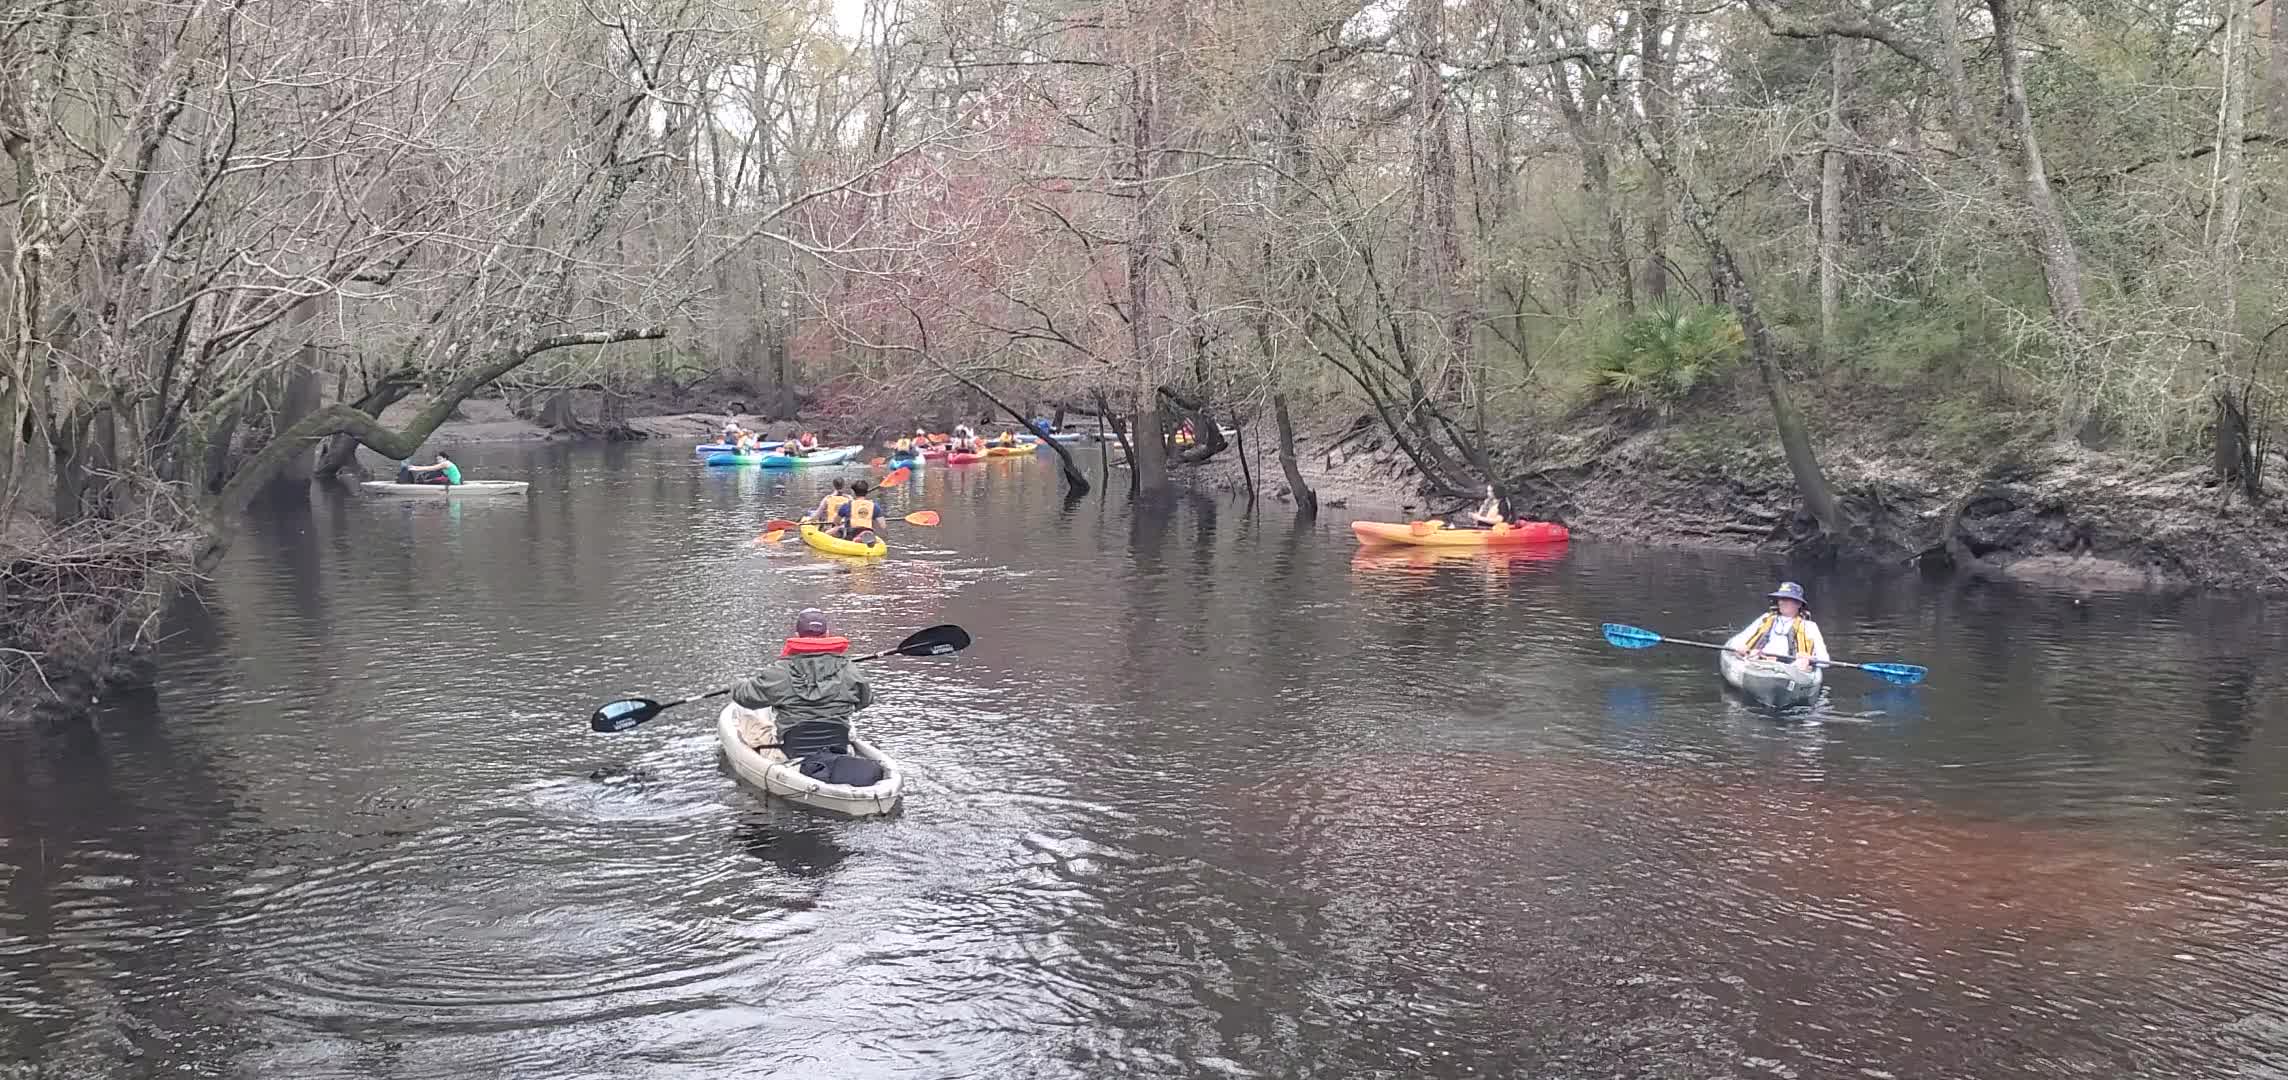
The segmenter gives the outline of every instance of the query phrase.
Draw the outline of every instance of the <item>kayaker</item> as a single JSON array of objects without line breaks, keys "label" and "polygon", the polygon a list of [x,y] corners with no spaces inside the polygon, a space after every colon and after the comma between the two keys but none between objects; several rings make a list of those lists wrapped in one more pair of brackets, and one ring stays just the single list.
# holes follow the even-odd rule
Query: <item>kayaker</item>
[{"label": "kayaker", "polygon": [[877,531],[879,506],[869,494],[869,484],[861,479],[851,484],[851,495],[847,500],[844,509],[845,526],[836,534],[844,538],[864,543],[866,534]]},{"label": "kayaker", "polygon": [[915,451],[915,440],[911,437],[902,436],[892,444],[893,457],[904,458],[911,458]]},{"label": "kayaker", "polygon": [[852,501],[846,480],[838,478],[833,480],[831,488],[812,512],[811,518],[821,529],[836,534],[846,517],[847,509]]},{"label": "kayaker", "polygon": [[740,736],[751,747],[780,744],[791,759],[821,752],[847,754],[851,719],[857,711],[872,704],[871,688],[846,655],[848,639],[830,634],[827,616],[817,608],[806,608],[797,614],[794,635],[785,640],[778,658],[732,688],[732,699],[748,710],[772,709],[772,730],[762,731],[756,719],[742,720]]},{"label": "kayaker", "polygon": [[1484,487],[1482,503],[1469,515],[1469,523],[1472,527],[1490,529],[1503,524],[1507,519],[1504,513],[1500,498],[1494,486],[1489,483]]},{"label": "kayaker", "polygon": [[451,485],[461,485],[462,478],[457,466],[446,453],[439,451],[435,462],[425,466],[416,466],[406,463],[401,465],[398,481],[402,483]]},{"label": "kayaker", "polygon": [[1774,602],[1770,610],[1726,642],[1726,648],[1743,658],[1761,655],[1791,661],[1798,667],[1808,670],[1816,663],[1826,664],[1830,656],[1822,634],[1809,615],[1808,602],[1801,586],[1793,582],[1784,582],[1767,596]]}]

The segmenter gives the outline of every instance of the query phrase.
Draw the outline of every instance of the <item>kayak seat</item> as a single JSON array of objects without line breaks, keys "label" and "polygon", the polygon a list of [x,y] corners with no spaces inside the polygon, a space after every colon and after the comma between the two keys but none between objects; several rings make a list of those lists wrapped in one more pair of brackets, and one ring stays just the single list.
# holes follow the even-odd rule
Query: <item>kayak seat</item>
[{"label": "kayak seat", "polygon": [[805,721],[793,725],[781,732],[779,740],[783,754],[791,760],[823,752],[849,753],[850,727],[846,724],[833,721]]}]

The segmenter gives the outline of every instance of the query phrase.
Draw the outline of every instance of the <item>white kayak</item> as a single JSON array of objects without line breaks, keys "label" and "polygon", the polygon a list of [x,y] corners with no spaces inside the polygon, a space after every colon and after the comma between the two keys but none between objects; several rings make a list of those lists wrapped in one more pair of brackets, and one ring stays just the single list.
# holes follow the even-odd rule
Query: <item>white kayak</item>
[{"label": "white kayak", "polygon": [[454,485],[432,484],[410,484],[391,481],[365,481],[361,486],[372,494],[454,497],[505,496],[522,496],[527,494],[530,483],[522,481],[477,480]]},{"label": "white kayak", "polygon": [[851,751],[881,764],[885,774],[880,782],[864,787],[825,783],[802,774],[797,766],[776,749],[754,750],[743,741],[740,731],[742,718],[753,717],[764,731],[772,727],[772,710],[748,710],[734,703],[726,706],[719,716],[719,735],[723,753],[737,776],[769,793],[799,804],[852,816],[887,815],[896,809],[902,795],[904,774],[896,761],[852,732]]},{"label": "white kayak", "polygon": [[1815,701],[1823,682],[1823,672],[1817,668],[1806,671],[1786,662],[1769,658],[1742,659],[1729,649],[1719,653],[1719,671],[1725,682],[1760,702],[1775,706],[1807,705]]}]

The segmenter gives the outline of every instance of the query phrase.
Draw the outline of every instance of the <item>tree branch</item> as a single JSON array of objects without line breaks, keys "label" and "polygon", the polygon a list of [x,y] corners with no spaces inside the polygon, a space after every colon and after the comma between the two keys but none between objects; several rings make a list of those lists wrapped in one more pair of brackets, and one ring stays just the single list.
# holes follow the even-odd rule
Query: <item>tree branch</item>
[{"label": "tree branch", "polygon": [[216,498],[219,510],[236,510],[295,454],[303,452],[316,441],[335,434],[350,434],[361,444],[394,459],[408,459],[470,394],[546,352],[570,347],[607,345],[626,341],[664,339],[669,333],[665,326],[552,335],[498,351],[493,359],[449,384],[399,432],[383,426],[377,418],[347,403],[338,403],[309,416],[276,437],[242,466]]}]

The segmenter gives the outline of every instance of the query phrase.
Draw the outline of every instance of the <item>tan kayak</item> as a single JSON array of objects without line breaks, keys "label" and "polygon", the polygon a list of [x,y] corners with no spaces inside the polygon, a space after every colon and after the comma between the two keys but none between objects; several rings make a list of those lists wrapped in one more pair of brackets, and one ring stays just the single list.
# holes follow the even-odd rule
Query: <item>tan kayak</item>
[{"label": "tan kayak", "polygon": [[370,494],[462,498],[492,496],[523,496],[528,493],[529,482],[520,481],[481,480],[468,481],[455,485],[433,484],[409,484],[390,481],[365,481],[361,487]]},{"label": "tan kayak", "polygon": [[739,778],[789,802],[852,816],[886,815],[897,809],[902,793],[904,775],[897,762],[852,732],[850,749],[856,754],[877,761],[886,773],[881,781],[865,787],[831,784],[806,776],[777,749],[756,750],[748,746],[740,735],[741,720],[752,716],[766,732],[771,726],[771,710],[748,710],[734,703],[726,706],[719,715],[719,737],[725,757]]},{"label": "tan kayak", "polygon": [[1766,658],[1742,659],[1728,649],[1719,653],[1719,670],[1725,682],[1763,703],[1775,706],[1803,705],[1812,703],[1817,697],[1823,682],[1823,672],[1817,668],[1807,671],[1785,662]]}]

